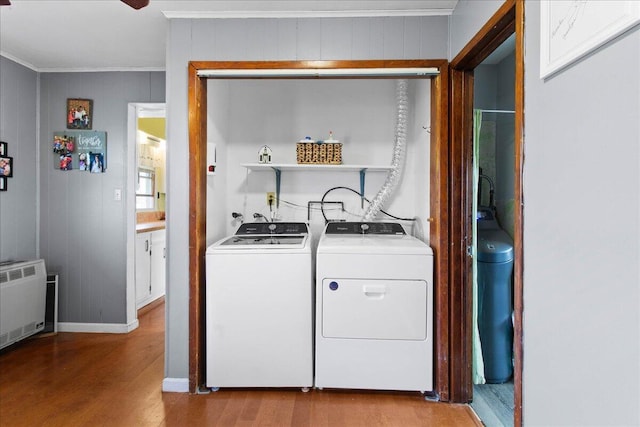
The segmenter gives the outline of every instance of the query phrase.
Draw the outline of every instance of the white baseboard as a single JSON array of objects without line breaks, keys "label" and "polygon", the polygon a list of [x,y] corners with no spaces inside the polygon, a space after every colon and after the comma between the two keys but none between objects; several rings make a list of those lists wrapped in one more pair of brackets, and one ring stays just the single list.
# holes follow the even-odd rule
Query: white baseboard
[{"label": "white baseboard", "polygon": [[58,322],[58,332],[96,333],[107,333],[126,334],[138,328],[139,324],[137,319],[128,324],[97,323],[84,323],[62,322]]},{"label": "white baseboard", "polygon": [[189,393],[189,382],[188,378],[164,378],[162,385],[162,392],[172,392]]}]

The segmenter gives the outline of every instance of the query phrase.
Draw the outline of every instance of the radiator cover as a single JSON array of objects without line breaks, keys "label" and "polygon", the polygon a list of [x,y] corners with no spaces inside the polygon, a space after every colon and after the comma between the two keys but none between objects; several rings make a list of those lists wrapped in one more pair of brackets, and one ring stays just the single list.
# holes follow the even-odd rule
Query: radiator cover
[{"label": "radiator cover", "polygon": [[0,349],[4,348],[43,330],[45,322],[46,280],[46,272],[44,260],[38,260],[13,262],[0,265]]}]

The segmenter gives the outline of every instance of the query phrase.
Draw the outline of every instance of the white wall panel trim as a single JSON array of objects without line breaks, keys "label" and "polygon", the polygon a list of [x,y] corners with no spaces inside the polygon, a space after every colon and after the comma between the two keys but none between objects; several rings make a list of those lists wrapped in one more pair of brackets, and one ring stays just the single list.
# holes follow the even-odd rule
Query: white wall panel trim
[{"label": "white wall panel trim", "polygon": [[162,392],[170,392],[189,393],[189,382],[188,378],[164,378],[162,385]]},{"label": "white wall panel trim", "polygon": [[114,333],[123,334],[128,333],[138,328],[139,324],[137,319],[128,324],[98,323],[84,323],[62,322],[58,323],[58,332],[64,332],[89,333]]}]

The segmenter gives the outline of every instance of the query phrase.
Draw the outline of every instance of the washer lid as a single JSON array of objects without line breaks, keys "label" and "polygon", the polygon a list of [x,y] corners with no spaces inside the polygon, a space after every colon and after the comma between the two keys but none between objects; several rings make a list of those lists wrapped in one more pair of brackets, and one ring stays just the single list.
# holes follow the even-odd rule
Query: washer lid
[{"label": "washer lid", "polygon": [[214,243],[207,248],[206,254],[219,253],[235,253],[257,251],[260,253],[265,253],[271,251],[275,253],[297,253],[302,250],[308,251],[310,246],[309,243],[309,236],[305,234],[303,235],[235,235],[226,237]]},{"label": "washer lid", "polygon": [[306,238],[305,236],[277,235],[256,235],[250,236],[236,235],[224,240],[221,244],[221,246],[266,246],[289,245],[301,246]]}]

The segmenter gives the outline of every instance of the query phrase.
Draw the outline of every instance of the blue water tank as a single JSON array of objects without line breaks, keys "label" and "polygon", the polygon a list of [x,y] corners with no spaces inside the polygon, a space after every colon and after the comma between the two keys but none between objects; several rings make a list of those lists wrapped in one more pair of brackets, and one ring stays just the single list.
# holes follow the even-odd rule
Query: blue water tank
[{"label": "blue water tank", "polygon": [[503,230],[499,226],[492,211],[481,211],[478,216],[477,267],[478,297],[478,325],[483,355],[485,376],[487,383],[503,383],[509,380],[513,373],[512,355],[513,341],[512,306],[513,242],[509,235]]}]

